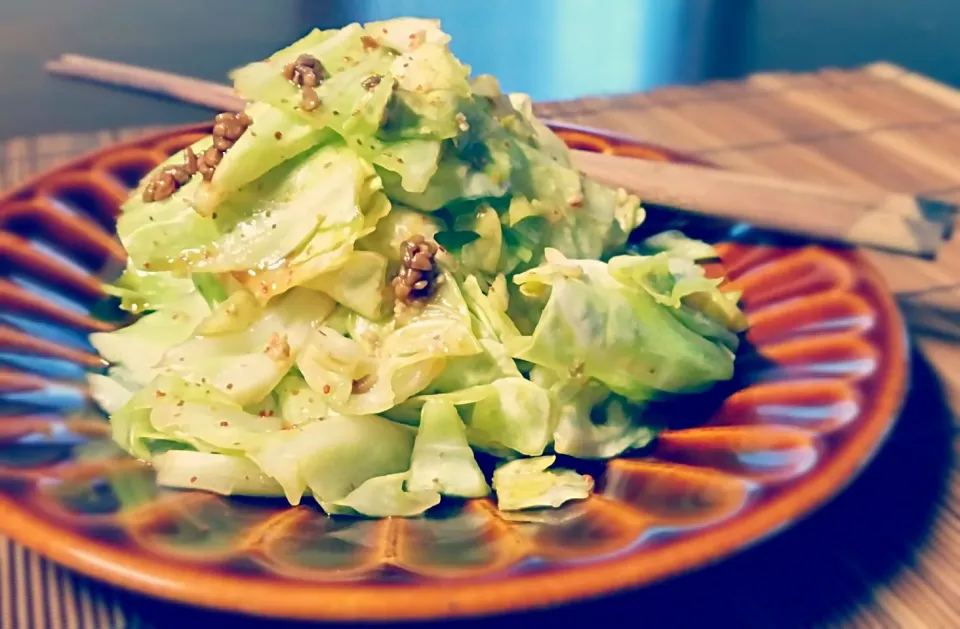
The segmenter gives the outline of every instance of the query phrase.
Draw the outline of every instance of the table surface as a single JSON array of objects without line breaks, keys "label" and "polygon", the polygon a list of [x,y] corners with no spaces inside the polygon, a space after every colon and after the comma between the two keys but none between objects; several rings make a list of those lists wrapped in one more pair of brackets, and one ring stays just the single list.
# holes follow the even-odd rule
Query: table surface
[{"label": "table surface", "polygon": [[[652,627],[822,627],[935,628],[960,626],[960,481],[956,467],[957,421],[960,412],[960,240],[955,240],[934,263],[870,253],[896,295],[911,329],[911,390],[901,419],[885,447],[857,481],[836,500],[790,530],[717,566],[647,589],[553,611],[510,617],[508,624],[591,622],[600,612],[635,618]],[[678,148],[730,168],[761,173],[781,173],[812,181],[926,194],[960,202],[960,92],[890,64],[876,64],[858,71],[753,75],[748,81],[659,90],[644,94],[537,104],[541,116],[622,131],[648,141]],[[230,618],[130,596],[65,572],[14,544],[0,539],[0,626],[113,628],[227,622],[236,627],[284,627],[289,625]],[[139,128],[83,134],[46,135],[0,143],[0,189],[71,156],[143,131]],[[449,623],[457,627],[483,627],[483,620]]]}]

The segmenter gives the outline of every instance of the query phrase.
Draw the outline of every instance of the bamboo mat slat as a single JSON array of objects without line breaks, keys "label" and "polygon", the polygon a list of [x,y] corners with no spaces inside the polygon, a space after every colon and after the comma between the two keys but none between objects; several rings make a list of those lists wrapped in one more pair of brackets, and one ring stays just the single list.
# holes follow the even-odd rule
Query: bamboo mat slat
[{"label": "bamboo mat slat", "polygon": [[[902,420],[877,460],[845,494],[799,526],[725,563],[663,585],[589,605],[524,617],[521,622],[595,622],[597,612],[630,614],[649,627],[722,626],[770,628],[803,627],[960,628],[960,472],[954,462],[960,452],[957,421],[960,404],[960,241],[954,241],[934,263],[870,252],[896,296],[909,323],[914,344],[912,391]],[[539,115],[571,123],[609,129],[698,156],[727,168],[876,190],[886,189],[960,202],[960,91],[891,64],[877,63],[853,70],[828,69],[808,74],[764,73],[744,80],[665,88],[648,93],[537,104]],[[0,537],[0,629],[162,627],[224,621],[222,617],[132,597],[63,570]],[[9,187],[39,171],[98,146],[153,130],[143,128],[14,139],[0,144],[0,189]],[[231,618],[234,626],[278,626]],[[484,623],[452,623],[481,628]]]}]

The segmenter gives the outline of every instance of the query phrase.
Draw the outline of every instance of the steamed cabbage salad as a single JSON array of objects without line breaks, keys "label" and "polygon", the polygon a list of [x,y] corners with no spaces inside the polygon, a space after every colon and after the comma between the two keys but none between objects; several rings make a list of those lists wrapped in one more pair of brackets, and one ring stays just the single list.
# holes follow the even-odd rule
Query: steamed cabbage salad
[{"label": "steamed cabbage salad", "polygon": [[715,255],[709,246],[674,232],[659,234],[628,250],[627,237],[645,218],[637,197],[589,181],[573,168],[565,144],[534,116],[528,96],[501,93],[495,78],[471,74],[448,50],[449,38],[433,20],[400,19],[310,33],[287,48],[231,73],[236,89],[249,103],[243,112],[218,114],[212,132],[149,173],[123,207],[117,232],[129,256],[127,269],[105,289],[138,319],[128,327],[90,337],[110,368],[89,378],[95,398],[110,417],[115,442],[155,468],[160,485],[235,495],[285,497],[292,505],[312,496],[327,513],[375,517],[419,515],[446,498],[494,497],[503,511],[551,507],[590,495],[593,479],[561,467],[556,459],[608,459],[649,444],[659,427],[646,408],[652,402],[704,390],[732,376],[739,333],[745,324],[735,296],[721,291],[696,262]]}]

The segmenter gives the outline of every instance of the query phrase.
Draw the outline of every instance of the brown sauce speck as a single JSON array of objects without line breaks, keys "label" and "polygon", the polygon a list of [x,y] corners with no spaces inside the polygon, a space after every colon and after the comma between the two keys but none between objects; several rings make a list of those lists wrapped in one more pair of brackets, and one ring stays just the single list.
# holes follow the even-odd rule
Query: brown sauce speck
[{"label": "brown sauce speck", "polygon": [[365,51],[369,51],[374,50],[380,47],[380,45],[375,38],[368,35],[361,36],[361,41],[363,45]]},{"label": "brown sauce speck", "polygon": [[288,64],[283,68],[282,73],[285,78],[299,87],[316,87],[322,83],[329,75],[319,60],[311,55],[306,54],[302,54],[292,63]]},{"label": "brown sauce speck", "polygon": [[199,167],[198,162],[198,157],[190,147],[186,147],[184,154],[185,158],[184,168],[192,174],[197,172]]},{"label": "brown sauce speck", "polygon": [[291,354],[291,349],[286,336],[274,332],[269,339],[266,347],[263,352],[273,360],[279,362],[290,358]]},{"label": "brown sauce speck", "polygon": [[283,135],[281,131],[276,131],[274,134],[275,139],[279,140],[282,139]]},{"label": "brown sauce speck", "polygon": [[248,114],[242,112],[238,113],[225,112],[217,115],[214,120],[213,135],[213,145],[204,152],[198,163],[198,169],[205,181],[210,181],[213,177],[216,168],[222,160],[224,155],[246,131],[253,121]]},{"label": "brown sauce speck", "polygon": [[198,158],[190,146],[184,150],[184,165],[170,165],[163,168],[154,175],[144,188],[142,196],[143,200],[148,203],[167,199],[182,186],[186,184],[199,169]]},{"label": "brown sauce speck", "polygon": [[321,102],[315,89],[328,78],[329,74],[318,59],[308,54],[301,54],[294,62],[286,65],[282,71],[283,76],[292,83],[301,88],[301,101],[299,108],[305,111],[314,111],[320,106]]},{"label": "brown sauce speck", "polygon": [[352,386],[352,394],[362,394],[367,392],[372,388],[376,381],[375,375],[371,374],[353,381]]},{"label": "brown sauce speck", "polygon": [[381,82],[383,78],[380,74],[375,74],[368,77],[362,81],[361,85],[365,90],[370,91],[374,91]]},{"label": "brown sauce speck", "polygon": [[401,245],[402,262],[400,271],[392,281],[392,286],[399,305],[408,305],[428,299],[432,294],[436,285],[437,271],[435,263],[435,258],[439,248],[435,243],[418,234],[404,241]]},{"label": "brown sauce speck", "polygon": [[301,91],[302,99],[300,107],[305,111],[313,111],[320,107],[321,101],[314,87],[310,86],[304,86]]}]

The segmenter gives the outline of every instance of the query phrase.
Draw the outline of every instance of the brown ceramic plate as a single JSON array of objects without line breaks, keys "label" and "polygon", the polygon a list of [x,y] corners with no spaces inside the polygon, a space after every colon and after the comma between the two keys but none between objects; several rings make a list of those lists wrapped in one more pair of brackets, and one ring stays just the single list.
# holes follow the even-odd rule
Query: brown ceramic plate
[{"label": "brown ceramic plate", "polygon": [[[597,495],[525,523],[506,521],[486,500],[450,505],[424,518],[375,520],[331,519],[312,508],[157,489],[150,471],[111,446],[108,425],[85,398],[83,372],[100,364],[84,336],[112,326],[93,308],[100,296],[97,279],[116,271],[125,254],[112,233],[118,207],[132,185],[155,164],[205,133],[198,125],[107,148],[45,174],[0,198],[0,529],[22,543],[78,571],[139,592],[189,603],[268,616],[337,620],[434,618],[486,614],[554,605],[645,584],[721,559],[796,521],[842,489],[868,461],[896,419],[905,390],[907,354],[903,323],[892,298],[873,269],[857,253],[782,241],[772,244],[743,226],[688,224],[684,229],[720,240],[721,259],[734,287],[741,290],[752,327],[736,381],[712,400],[699,398],[678,410],[690,427],[668,430],[645,456],[616,460],[598,471]],[[593,131],[562,127],[561,134],[572,145],[654,159],[684,159],[669,152]],[[666,227],[670,218],[653,210],[651,222]]]}]

